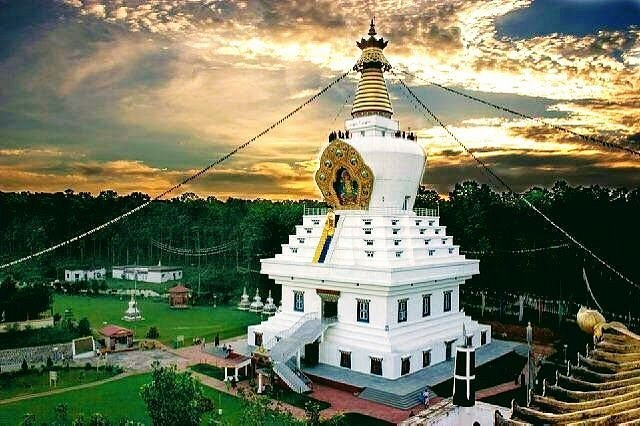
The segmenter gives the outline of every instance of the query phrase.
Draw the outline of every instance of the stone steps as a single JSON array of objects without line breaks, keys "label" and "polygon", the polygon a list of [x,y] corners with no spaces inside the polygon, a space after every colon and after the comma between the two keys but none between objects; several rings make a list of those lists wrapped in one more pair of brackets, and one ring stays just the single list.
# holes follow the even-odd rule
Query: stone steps
[{"label": "stone steps", "polygon": [[360,398],[374,402],[375,402],[401,409],[409,409],[423,402],[421,397],[422,393],[427,387],[425,387],[401,396],[373,388],[365,388],[359,395]]}]

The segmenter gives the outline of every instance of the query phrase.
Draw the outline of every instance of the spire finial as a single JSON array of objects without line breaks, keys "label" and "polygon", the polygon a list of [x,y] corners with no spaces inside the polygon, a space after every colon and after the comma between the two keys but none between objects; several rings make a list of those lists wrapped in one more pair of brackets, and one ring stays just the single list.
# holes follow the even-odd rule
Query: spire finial
[{"label": "spire finial", "polygon": [[374,36],[377,34],[375,28],[375,16],[371,19],[370,28],[368,34],[368,35],[373,36]]}]

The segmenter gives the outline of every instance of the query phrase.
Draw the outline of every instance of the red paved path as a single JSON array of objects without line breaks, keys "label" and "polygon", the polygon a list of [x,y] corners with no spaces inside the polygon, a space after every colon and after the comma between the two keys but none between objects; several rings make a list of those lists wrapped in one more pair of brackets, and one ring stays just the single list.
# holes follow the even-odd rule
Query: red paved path
[{"label": "red paved path", "polygon": [[[350,412],[356,412],[378,418],[396,424],[409,418],[412,410],[404,410],[369,401],[355,396],[350,392],[336,389],[322,384],[313,383],[313,392],[309,395],[314,398],[331,403],[332,406],[322,411],[323,417],[329,417],[339,412],[345,413]],[[443,398],[431,398],[430,406],[438,402]],[[415,413],[423,406],[413,407],[413,413]]]},{"label": "red paved path", "polygon": [[492,387],[483,389],[477,392],[476,393],[476,399],[479,400],[506,392],[520,388],[512,381],[505,383]]}]

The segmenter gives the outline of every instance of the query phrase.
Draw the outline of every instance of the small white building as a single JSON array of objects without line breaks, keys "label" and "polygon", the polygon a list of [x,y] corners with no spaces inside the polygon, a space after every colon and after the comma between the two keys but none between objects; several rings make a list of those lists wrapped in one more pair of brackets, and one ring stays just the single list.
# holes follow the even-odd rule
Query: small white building
[{"label": "small white building", "polygon": [[135,265],[113,266],[112,271],[112,277],[116,279],[135,280],[143,282],[158,283],[163,283],[168,281],[179,280],[183,277],[182,268],[171,266],[164,266],[160,264],[156,266],[143,266]]},{"label": "small white building", "polygon": [[456,345],[463,344],[478,347],[491,343],[491,328],[472,319],[461,310],[459,302],[460,286],[479,271],[479,260],[465,258],[441,222],[437,210],[413,209],[425,162],[425,153],[412,135],[402,132],[398,121],[392,119],[392,109],[383,75],[390,67],[382,52],[387,42],[376,38],[373,23],[369,39],[357,43],[364,53],[354,68],[362,73],[352,108],[352,119],[346,121],[346,131],[322,147],[315,180],[330,210],[306,211],[301,223],[276,257],[261,260],[261,271],[282,287],[282,311],[260,324],[248,327],[248,345],[262,346],[269,351],[276,373],[296,391],[303,392],[309,389],[291,369],[290,358],[305,358],[307,365],[317,363],[390,379],[396,379],[452,358]]},{"label": "small white building", "polygon": [[98,280],[106,278],[106,268],[86,268],[82,269],[65,269],[65,282],[73,282],[89,280]]}]

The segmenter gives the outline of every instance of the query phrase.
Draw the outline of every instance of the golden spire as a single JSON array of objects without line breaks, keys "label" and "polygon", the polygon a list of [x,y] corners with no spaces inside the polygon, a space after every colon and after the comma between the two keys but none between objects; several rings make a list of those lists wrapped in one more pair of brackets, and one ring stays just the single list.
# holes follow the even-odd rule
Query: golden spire
[{"label": "golden spire", "polygon": [[393,112],[386,85],[383,73],[391,68],[382,51],[386,47],[388,42],[382,38],[378,39],[375,38],[376,32],[373,18],[368,33],[370,37],[366,40],[363,38],[355,44],[362,50],[361,56],[354,67],[354,70],[359,71],[361,74],[353,104],[352,113],[353,118],[369,115],[381,115],[385,117],[390,118]]}]

